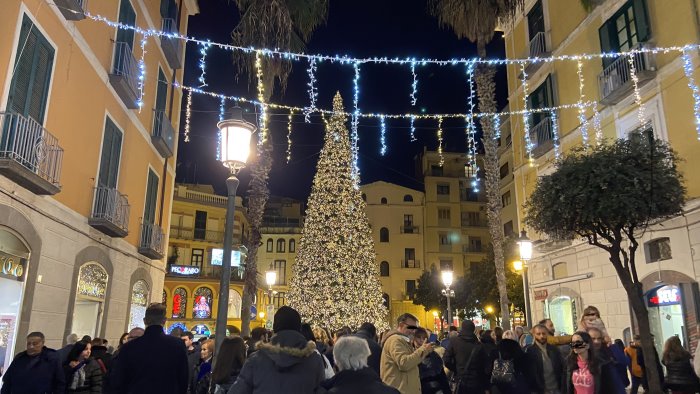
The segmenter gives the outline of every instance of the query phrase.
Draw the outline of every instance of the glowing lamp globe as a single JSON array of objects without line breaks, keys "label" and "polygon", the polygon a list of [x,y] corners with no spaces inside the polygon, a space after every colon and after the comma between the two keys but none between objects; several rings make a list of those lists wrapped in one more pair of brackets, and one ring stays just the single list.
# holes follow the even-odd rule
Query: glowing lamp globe
[{"label": "glowing lamp globe", "polygon": [[227,118],[219,122],[217,126],[220,131],[220,160],[225,167],[229,168],[232,173],[235,173],[245,166],[250,152],[250,142],[252,135],[256,129],[255,125],[244,120],[241,107],[235,107],[228,111]]},{"label": "glowing lamp globe", "polygon": [[275,284],[277,275],[276,271],[267,271],[265,276],[266,280],[266,283],[269,287]]},{"label": "glowing lamp globe", "polygon": [[520,237],[518,238],[517,242],[519,246],[520,257],[522,261],[527,261],[532,259],[533,249],[531,240],[528,238],[525,230],[523,230]]},{"label": "glowing lamp globe", "polygon": [[515,271],[519,272],[523,270],[523,262],[518,260],[513,262],[513,267]]},{"label": "glowing lamp globe", "polygon": [[442,274],[442,279],[443,283],[446,287],[450,287],[452,285],[453,281],[453,272],[451,271],[442,271],[441,276]]}]

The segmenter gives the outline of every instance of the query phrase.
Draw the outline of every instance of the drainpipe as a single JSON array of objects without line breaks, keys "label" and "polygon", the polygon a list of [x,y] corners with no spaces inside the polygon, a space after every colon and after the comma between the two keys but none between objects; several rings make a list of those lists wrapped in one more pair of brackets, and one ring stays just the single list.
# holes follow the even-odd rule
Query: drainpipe
[{"label": "drainpipe", "polygon": [[[165,190],[167,174],[167,167],[169,158],[165,158],[162,174],[161,194],[160,203],[159,219],[158,223],[162,230],[162,224],[164,209]],[[168,118],[172,122],[173,117],[172,117],[174,102],[174,91],[171,87],[171,93],[169,103],[168,114]],[[177,13],[176,20],[176,29],[179,33],[180,27],[180,22],[182,11],[182,6],[185,0],[180,0]],[[175,81],[176,75],[177,70],[173,69],[171,81]],[[179,129],[174,131],[179,134]],[[184,66],[184,58],[183,60],[183,68]],[[175,155],[176,151],[172,154]]]}]

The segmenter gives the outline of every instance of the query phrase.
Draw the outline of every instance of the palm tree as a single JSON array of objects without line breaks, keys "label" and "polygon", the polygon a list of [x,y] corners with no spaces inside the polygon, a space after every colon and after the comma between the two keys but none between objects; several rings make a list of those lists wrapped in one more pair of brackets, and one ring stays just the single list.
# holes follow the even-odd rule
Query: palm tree
[{"label": "palm tree", "polygon": [[[320,24],[325,23],[328,11],[328,0],[234,0],[241,14],[239,23],[232,32],[232,38],[234,45],[262,48],[274,48],[291,51],[302,51],[311,34]],[[244,287],[241,316],[242,324],[242,336],[249,335],[250,309],[257,290],[257,252],[261,242],[260,230],[266,203],[269,197],[268,179],[272,164],[272,139],[268,138],[259,151],[258,159],[251,166],[251,185],[249,195],[249,215],[251,230],[251,236],[247,244],[248,252],[244,275]],[[282,91],[286,88],[286,83],[292,67],[290,61],[279,58],[263,57],[263,64],[264,101],[269,101],[277,80]],[[249,82],[255,82],[256,75],[253,56],[237,50],[234,54],[234,61],[238,67],[238,74],[247,73]]]},{"label": "palm tree", "polygon": [[[498,23],[513,22],[517,12],[524,6],[524,0],[429,0],[429,12],[438,19],[439,24],[451,28],[459,39],[466,38],[476,44],[479,57],[486,58],[486,46],[492,39]],[[510,329],[509,304],[507,293],[503,248],[504,234],[500,219],[502,204],[500,196],[499,160],[493,120],[489,117],[482,117],[480,121],[483,133],[482,140],[485,152],[484,164],[485,174],[485,187],[487,198],[487,215],[495,258],[496,276],[499,291],[501,320],[505,329]],[[496,113],[498,109],[495,98],[495,68],[486,64],[479,64],[476,70],[475,79],[480,112]]]}]

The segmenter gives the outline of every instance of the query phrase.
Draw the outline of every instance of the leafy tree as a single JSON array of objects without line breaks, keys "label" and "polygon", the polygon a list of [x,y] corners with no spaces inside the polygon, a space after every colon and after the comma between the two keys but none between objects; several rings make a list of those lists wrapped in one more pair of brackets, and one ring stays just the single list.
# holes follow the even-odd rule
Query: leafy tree
[{"label": "leafy tree", "polygon": [[[437,18],[440,24],[450,27],[459,38],[466,38],[477,44],[478,55],[482,58],[486,58],[486,46],[492,39],[498,23],[503,22],[509,23],[515,18],[516,14],[524,5],[524,0],[429,0],[429,12]],[[483,133],[482,141],[484,146],[485,187],[487,198],[487,215],[491,239],[495,250],[494,261],[503,325],[505,329],[510,329],[506,276],[502,246],[504,239],[504,233],[500,218],[502,205],[500,191],[499,159],[494,123],[492,117],[481,117],[480,122]],[[479,108],[480,112],[493,113],[498,112],[495,96],[495,67],[480,63],[476,71],[475,78]]]},{"label": "leafy tree", "polygon": [[[682,177],[677,168],[678,157],[666,143],[634,132],[628,138],[590,148],[590,152],[586,152],[583,148],[575,149],[562,160],[553,174],[540,178],[536,187],[526,204],[526,224],[553,239],[570,239],[578,237],[607,252],[627,295],[638,324],[645,355],[655,355],[648,314],[636,265],[636,253],[639,245],[637,239],[651,221],[672,217],[680,213],[684,204],[685,192]],[[646,356],[647,370],[650,387],[654,393],[662,393],[657,366],[659,361],[656,356]]]},{"label": "leafy tree", "polygon": [[[422,305],[426,311],[434,310],[438,310],[442,317],[447,309],[447,298],[441,293],[445,286],[442,282],[441,273],[433,263],[429,271],[424,271],[418,279],[418,282],[414,296],[413,303],[417,305]],[[462,282],[462,278],[456,278],[452,287],[455,292],[455,296],[451,300],[451,309],[460,309],[464,308]]]}]

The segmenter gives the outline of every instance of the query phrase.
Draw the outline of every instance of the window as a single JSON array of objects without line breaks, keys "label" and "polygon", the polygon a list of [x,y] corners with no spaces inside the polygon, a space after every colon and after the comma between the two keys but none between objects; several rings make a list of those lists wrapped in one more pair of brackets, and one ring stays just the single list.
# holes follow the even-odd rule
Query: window
[{"label": "window", "polygon": [[286,242],[284,239],[278,239],[277,241],[276,252],[280,253],[284,253],[285,252],[285,248]]},{"label": "window", "polygon": [[469,239],[469,243],[470,251],[475,252],[482,252],[482,242],[480,237],[470,237]]},{"label": "window", "polygon": [[[44,120],[55,51],[29,17],[25,15],[23,19],[17,49],[17,56],[14,67],[7,107],[11,111],[33,119],[39,123],[43,124]],[[13,136],[14,132],[7,137],[3,135],[2,143],[6,145]]]},{"label": "window", "polygon": [[465,164],[464,170],[466,179],[467,178],[474,178],[476,174],[476,170],[469,164]]},{"label": "window", "polygon": [[367,197],[365,193],[362,193],[362,200],[366,202],[367,201]]},{"label": "window", "polygon": [[438,219],[441,220],[449,220],[450,218],[450,209],[448,208],[438,208]]},{"label": "window", "polygon": [[416,281],[414,280],[406,280],[405,283],[405,293],[407,298],[411,300],[414,298],[416,289]]},{"label": "window", "polygon": [[382,197],[381,200],[380,199],[382,205],[386,205],[388,202],[386,197]]},{"label": "window", "polygon": [[390,270],[389,269],[389,263],[386,261],[382,261],[380,264],[380,276],[384,277],[388,277],[389,275]]},{"label": "window", "polygon": [[566,278],[568,275],[567,264],[564,262],[561,262],[554,264],[552,268],[553,278],[551,279],[557,279]]},{"label": "window", "polygon": [[296,242],[295,239],[290,239],[289,242],[289,252],[291,253],[295,253],[296,246]]},{"label": "window", "polygon": [[433,164],[430,168],[430,172],[431,176],[443,176],[443,169],[441,166]]},{"label": "window", "polygon": [[161,0],[160,5],[160,13],[162,18],[169,18],[174,19],[177,15],[177,5],[174,0]]},{"label": "window", "polygon": [[448,234],[446,233],[440,233],[439,236],[439,241],[440,245],[451,245],[452,243],[450,238]]},{"label": "window", "polygon": [[404,214],[403,225],[402,232],[408,234],[412,234],[418,230],[414,229],[413,220],[413,215],[409,214]]},{"label": "window", "polygon": [[[600,43],[602,52],[615,52],[628,51],[633,48],[639,43],[648,41],[651,37],[650,25],[648,16],[646,0],[629,0],[626,4],[621,7],[613,16],[604,23],[599,30]],[[616,58],[606,57],[602,59],[605,68],[617,60]]]},{"label": "window", "polygon": [[[136,14],[130,0],[122,0],[120,5],[118,21],[122,24],[129,26],[133,26],[136,25]],[[116,43],[122,42],[127,44],[131,50],[134,46],[134,30],[130,29],[117,29]],[[121,61],[118,56],[115,56],[115,64],[119,61]]]},{"label": "window", "polygon": [[408,194],[406,194],[405,196],[404,194],[403,201],[406,202],[413,202],[413,198],[412,195]]},{"label": "window", "polygon": [[242,297],[236,290],[230,289],[229,290],[228,311],[227,315],[228,318],[232,318],[239,319],[241,314]]},{"label": "window", "polygon": [[157,174],[153,170],[149,169],[147,181],[147,186],[146,195],[143,218],[143,222],[153,224],[155,223],[155,217],[157,200],[158,190],[158,186],[159,180]]},{"label": "window", "polygon": [[115,189],[117,185],[120,162],[120,156],[122,141],[122,133],[112,121],[109,117],[106,120],[103,139],[99,173],[98,178],[98,187],[102,188]]},{"label": "window", "polygon": [[500,173],[500,179],[503,179],[508,176],[509,172],[509,163],[507,162],[502,166],[501,166],[499,171]]},{"label": "window", "polygon": [[530,41],[534,38],[536,34],[541,32],[545,32],[545,23],[544,18],[542,1],[540,0],[535,3],[535,4],[527,14],[527,19],[529,35],[529,39]]},{"label": "window", "polygon": [[512,220],[507,222],[503,225],[504,227],[504,234],[506,237],[510,236],[514,234],[513,222]]},{"label": "window", "polygon": [[404,265],[403,263],[404,268],[420,268],[420,262],[416,259],[416,255],[415,248],[405,248],[404,255]]},{"label": "window", "polygon": [[144,320],[146,309],[149,303],[149,288],[147,283],[142,280],[137,280],[132,287],[130,311],[129,328],[140,327],[145,329]]},{"label": "window", "polygon": [[505,207],[510,205],[511,203],[511,195],[510,191],[508,191],[502,195],[502,206]]},{"label": "window", "polygon": [[266,243],[266,252],[273,252],[273,241],[272,239],[268,239]]},{"label": "window", "polygon": [[192,249],[191,264],[191,265],[200,267],[201,269],[204,259],[204,253],[203,249]]},{"label": "window", "polygon": [[[159,68],[157,85],[155,106],[154,127],[163,127],[158,123],[162,122],[162,116],[161,114],[165,112],[166,106],[168,87],[168,82],[167,78],[163,72],[163,70]],[[156,120],[161,119],[160,122]],[[154,128],[154,135],[156,130]]]},{"label": "window", "polygon": [[212,313],[211,309],[212,303],[212,297],[213,295],[212,290],[206,287],[200,287],[195,290],[194,295],[193,318],[198,319],[206,319],[211,318]]},{"label": "window", "polygon": [[644,246],[645,255],[647,263],[654,263],[659,261],[668,260],[672,258],[671,247],[670,242],[670,238],[666,237],[663,237],[646,242]]},{"label": "window", "polygon": [[198,209],[195,213],[194,232],[194,238],[198,240],[202,240],[206,239],[207,211],[198,211]]},{"label": "window", "polygon": [[273,295],[273,303],[275,307],[275,309],[278,309],[285,305],[286,305],[286,293],[284,292],[277,292],[277,293]]},{"label": "window", "polygon": [[468,211],[466,212],[462,212],[461,214],[461,218],[462,226],[480,226],[482,223],[480,217],[480,213],[478,212],[472,212]]},{"label": "window", "polygon": [[287,284],[286,279],[286,260],[275,260],[273,264],[273,268],[277,273],[277,278],[276,285],[285,285]]},{"label": "window", "polygon": [[453,268],[453,263],[452,259],[446,258],[441,258],[439,261],[440,270],[452,270]]},{"label": "window", "polygon": [[[550,74],[541,85],[539,85],[528,97],[528,109],[536,109],[550,107],[554,105],[554,99],[552,83],[552,77]],[[549,113],[543,112],[537,112],[530,115],[530,126],[533,128],[546,119],[549,119]],[[548,133],[543,133],[542,137],[548,137],[546,138],[540,138],[540,135],[537,136],[537,143],[541,145],[541,142],[552,139],[551,131]]]},{"label": "window", "polygon": [[172,317],[177,319],[181,318],[185,318],[185,314],[187,302],[187,298],[188,294],[186,289],[179,287],[173,291],[173,296]]},{"label": "window", "polygon": [[389,242],[389,232],[388,228],[384,227],[383,226],[380,230],[380,242]]},{"label": "window", "polygon": [[450,185],[448,184],[438,184],[437,187],[437,194],[440,195],[448,195],[449,197],[450,191]]}]

